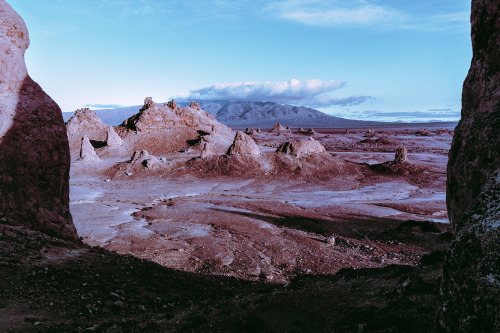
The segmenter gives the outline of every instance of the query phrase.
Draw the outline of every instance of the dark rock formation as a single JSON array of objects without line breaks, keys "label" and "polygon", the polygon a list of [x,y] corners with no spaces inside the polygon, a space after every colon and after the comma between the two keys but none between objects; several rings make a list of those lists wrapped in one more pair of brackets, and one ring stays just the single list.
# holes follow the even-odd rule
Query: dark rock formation
[{"label": "dark rock formation", "polygon": [[4,0],[0,0],[0,219],[1,223],[21,225],[56,236],[76,240],[77,235],[69,210],[69,174],[70,160],[67,136],[60,108],[28,75],[24,60],[24,53],[29,45],[29,36],[24,21]]},{"label": "dark rock formation", "polygon": [[472,24],[472,33],[473,57],[468,75],[464,83],[462,99],[462,117],[456,129],[449,155],[447,189],[448,214],[451,221],[455,238],[446,259],[443,270],[443,280],[441,288],[441,304],[438,316],[438,330],[445,332],[500,332],[499,304],[500,300],[500,248],[499,244],[500,210],[500,130],[500,0],[473,0],[471,20]]},{"label": "dark rock formation", "polygon": [[472,34],[473,57],[468,75],[464,83],[462,99],[462,117],[456,129],[449,156],[447,189],[448,193],[447,202],[451,221],[455,230],[460,229],[460,219],[467,208],[481,192],[483,186],[495,170],[499,168],[500,161],[500,55],[499,0],[488,1],[474,0],[472,4]]},{"label": "dark rock formation", "polygon": [[408,153],[406,148],[404,147],[400,147],[396,149],[395,158],[394,163],[402,163],[407,161],[407,155]]}]

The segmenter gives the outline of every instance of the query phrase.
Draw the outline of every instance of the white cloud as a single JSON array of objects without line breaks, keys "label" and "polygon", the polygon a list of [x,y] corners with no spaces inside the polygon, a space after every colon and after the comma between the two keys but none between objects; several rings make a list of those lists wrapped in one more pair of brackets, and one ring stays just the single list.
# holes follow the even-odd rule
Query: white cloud
[{"label": "white cloud", "polygon": [[371,26],[379,28],[400,29],[415,29],[429,31],[445,30],[459,26],[467,27],[469,24],[469,12],[448,13],[433,15],[427,15],[424,17],[414,15],[386,5],[378,5],[372,0],[356,0],[350,1],[328,0],[280,0],[267,5],[265,11],[273,16],[283,19],[313,26],[334,27],[364,27]]},{"label": "white cloud", "polygon": [[287,81],[277,82],[264,81],[266,82],[248,82],[226,83],[220,83],[207,87],[191,90],[188,99],[203,100],[217,100],[273,102],[317,107],[321,106],[342,105],[340,106],[357,105],[373,98],[366,96],[354,96],[343,98],[338,98],[330,95],[345,86],[345,82],[333,80],[325,81],[314,79],[301,81],[296,79]]}]

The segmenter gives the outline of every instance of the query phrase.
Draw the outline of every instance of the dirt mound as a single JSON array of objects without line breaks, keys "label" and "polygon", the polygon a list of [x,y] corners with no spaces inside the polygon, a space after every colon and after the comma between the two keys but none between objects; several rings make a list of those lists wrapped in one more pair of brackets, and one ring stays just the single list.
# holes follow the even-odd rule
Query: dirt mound
[{"label": "dirt mound", "polygon": [[215,153],[226,153],[234,138],[234,132],[226,126],[220,123],[207,112],[196,107],[178,107],[176,103],[172,101],[165,105],[161,106],[153,102],[151,98],[146,98],[144,104],[139,113],[124,121],[122,126],[125,130],[120,135],[125,141],[124,145],[129,153],[138,150],[146,150],[155,155],[162,155],[187,149],[194,151],[201,152],[205,142],[209,142]]},{"label": "dirt mound", "polygon": [[291,155],[270,153],[257,156],[249,155],[211,155],[203,159],[197,158],[191,160],[186,163],[187,171],[205,177],[215,177],[222,176],[241,177],[264,178],[284,177],[289,178],[293,177],[302,178],[327,179],[340,176],[355,178],[361,177],[361,167],[355,164],[349,163],[328,154],[315,154],[305,155],[300,158]]},{"label": "dirt mound", "polygon": [[229,155],[235,155],[239,154],[248,155],[260,155],[260,150],[253,139],[249,136],[240,131],[237,131],[233,143],[230,147],[227,153]]},{"label": "dirt mound", "polygon": [[276,152],[283,153],[297,157],[307,156],[308,155],[320,153],[326,153],[325,147],[319,142],[313,139],[312,137],[307,140],[302,140],[284,143],[279,146]]}]

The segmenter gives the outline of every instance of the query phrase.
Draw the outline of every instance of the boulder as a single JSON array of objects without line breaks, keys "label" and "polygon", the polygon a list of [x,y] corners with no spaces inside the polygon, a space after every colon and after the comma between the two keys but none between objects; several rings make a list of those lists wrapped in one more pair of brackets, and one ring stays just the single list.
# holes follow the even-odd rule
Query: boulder
[{"label": "boulder", "polygon": [[58,237],[75,240],[78,238],[69,209],[69,178],[70,158],[66,131],[60,108],[28,74],[24,59],[24,54],[29,45],[29,35],[25,23],[6,1],[0,0],[0,223],[25,226]]},{"label": "boulder", "polygon": [[408,153],[406,148],[404,147],[400,147],[396,149],[394,163],[403,163],[408,161],[407,155]]},{"label": "boulder", "polygon": [[307,135],[313,135],[317,134],[315,130],[312,128],[311,128],[306,132],[304,133]]},{"label": "boulder", "polygon": [[260,150],[254,140],[249,136],[241,131],[237,131],[233,143],[230,147],[227,153],[229,155],[260,155]]},{"label": "boulder", "polygon": [[146,150],[141,150],[143,151],[135,151],[129,161],[130,164],[135,166],[137,165],[141,165],[145,168],[152,168],[158,164],[159,160],[154,156],[149,154]]},{"label": "boulder", "polygon": [[106,143],[108,147],[114,147],[121,146],[123,145],[123,141],[120,137],[115,131],[113,126],[109,126],[107,132],[107,136]]},{"label": "boulder", "polygon": [[498,212],[500,205],[499,177],[500,163],[500,53],[500,0],[472,0],[471,29],[473,56],[470,69],[463,86],[461,119],[455,130],[449,156],[447,179],[447,198],[448,212],[454,235],[451,246],[444,263],[438,319],[438,331],[449,332],[470,332],[474,331],[489,332],[500,331],[500,286],[499,233],[500,221]]},{"label": "boulder", "polygon": [[167,103],[167,106],[170,108],[175,110],[176,108],[177,110],[177,105],[174,99],[173,99]]},{"label": "boulder", "polygon": [[275,152],[283,153],[297,157],[300,157],[318,153],[326,153],[325,147],[319,142],[312,138],[310,138],[307,140],[288,142],[281,144]]},{"label": "boulder", "polygon": [[91,143],[88,137],[89,136],[84,136],[81,143],[80,158],[79,157],[78,161],[85,162],[94,162],[99,161],[99,158],[96,153],[94,148]]}]

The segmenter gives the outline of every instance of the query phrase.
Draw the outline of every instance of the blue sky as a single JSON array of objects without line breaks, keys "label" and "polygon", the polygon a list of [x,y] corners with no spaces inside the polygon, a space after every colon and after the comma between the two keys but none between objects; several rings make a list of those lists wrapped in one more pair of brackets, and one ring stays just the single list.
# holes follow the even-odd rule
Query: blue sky
[{"label": "blue sky", "polygon": [[461,87],[470,63],[471,55],[469,17],[470,0],[343,0],[208,0],[7,0],[25,20],[30,31],[31,44],[26,56],[29,73],[59,104],[64,111],[71,111],[87,105],[139,105],[148,95],[161,102],[174,97],[271,101],[310,106],[334,115],[357,119],[404,121],[458,120],[460,112]]}]

